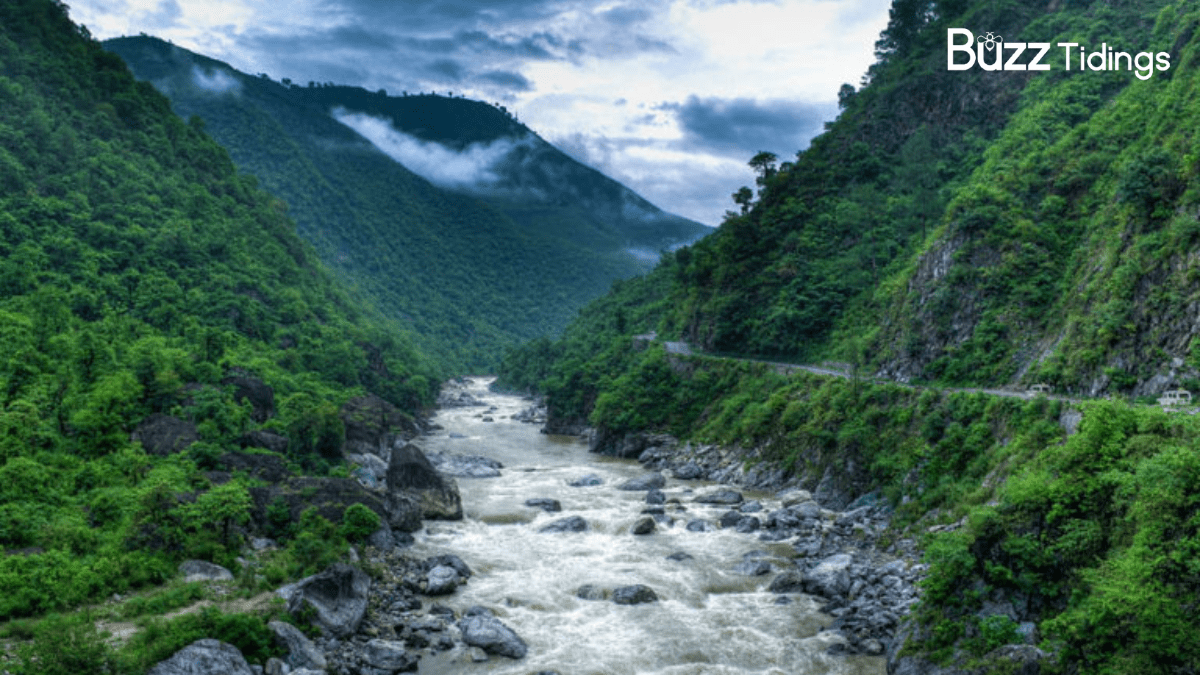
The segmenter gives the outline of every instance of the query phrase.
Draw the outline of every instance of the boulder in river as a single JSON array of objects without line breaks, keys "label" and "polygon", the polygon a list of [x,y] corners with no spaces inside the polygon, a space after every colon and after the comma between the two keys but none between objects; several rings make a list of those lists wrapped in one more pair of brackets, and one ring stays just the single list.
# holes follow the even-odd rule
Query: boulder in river
[{"label": "boulder in river", "polygon": [[745,576],[759,576],[769,574],[772,570],[770,563],[764,560],[751,558],[744,560],[734,568],[734,573]]},{"label": "boulder in river", "polygon": [[611,596],[614,603],[622,605],[631,605],[655,602],[659,600],[657,595],[650,587],[640,584],[621,587],[614,589]]},{"label": "boulder in river", "polygon": [[463,515],[460,492],[454,480],[444,476],[437,471],[419,447],[411,443],[392,449],[387,475],[387,485],[390,493],[400,492],[410,494],[417,498],[425,518],[434,519],[461,520]]},{"label": "boulder in river", "polygon": [[529,507],[539,508],[547,512],[559,512],[563,510],[561,504],[558,500],[549,498],[533,498],[525,501],[524,504]]},{"label": "boulder in river", "polygon": [[752,533],[760,529],[761,523],[758,518],[751,516],[744,516],[738,520],[735,526],[735,530],[740,533]]},{"label": "boulder in river", "polygon": [[656,490],[665,486],[665,479],[661,473],[651,473],[635,478],[631,479],[617,487],[619,490],[628,491],[643,491]]},{"label": "boulder in river", "polygon": [[609,597],[610,592],[603,588],[592,584],[585,584],[577,589],[576,593],[576,597],[584,600],[593,601],[605,600]]},{"label": "boulder in river", "polygon": [[464,642],[468,645],[481,648],[488,653],[516,659],[524,658],[528,650],[527,644],[512,630],[489,612],[473,612],[474,608],[458,623]]},{"label": "boulder in river", "polygon": [[635,535],[647,535],[653,533],[656,528],[656,524],[654,518],[650,516],[644,516],[635,523],[631,531]]},{"label": "boulder in river", "polygon": [[804,589],[803,577],[798,571],[790,570],[775,577],[772,581],[769,587],[769,591],[777,594],[802,592]]},{"label": "boulder in river", "polygon": [[602,485],[604,481],[599,475],[592,473],[570,481],[568,485],[572,487],[589,487]]},{"label": "boulder in river", "polygon": [[572,516],[554,521],[541,528],[538,532],[547,533],[574,532],[582,532],[588,529],[587,522],[580,516]]}]

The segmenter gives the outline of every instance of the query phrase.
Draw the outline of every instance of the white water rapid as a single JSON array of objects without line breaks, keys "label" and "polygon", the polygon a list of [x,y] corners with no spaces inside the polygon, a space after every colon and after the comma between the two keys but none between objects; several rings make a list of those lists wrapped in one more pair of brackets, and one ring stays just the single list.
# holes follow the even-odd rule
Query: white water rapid
[{"label": "white water rapid", "polygon": [[[453,552],[471,567],[475,575],[453,595],[435,599],[459,612],[478,604],[489,608],[529,644],[529,656],[518,661],[495,655],[483,663],[473,663],[464,654],[423,659],[422,674],[464,673],[525,675],[553,670],[565,675],[787,675],[810,674],[882,675],[885,661],[878,657],[828,655],[825,650],[842,639],[833,632],[821,632],[833,619],[818,612],[819,600],[794,593],[789,604],[775,604],[778,597],[765,590],[773,577],[788,566],[792,552],[787,543],[763,543],[755,536],[717,527],[716,520],[728,507],[692,504],[694,497],[719,488],[710,482],[667,480],[666,499],[678,499],[686,512],[668,503],[666,513],[676,519],[673,528],[660,523],[655,533],[638,537],[630,532],[645,506],[646,493],[617,490],[622,482],[647,473],[637,462],[591,455],[580,439],[542,435],[538,425],[518,422],[511,416],[530,405],[525,399],[488,392],[486,379],[475,379],[468,392],[496,410],[474,407],[442,409],[433,420],[444,428],[420,440],[427,452],[486,456],[504,463],[500,478],[457,478],[466,516],[462,522],[428,522],[410,553],[417,558]],[[607,589],[642,583],[658,594],[659,602],[621,606],[609,600],[581,600],[575,592],[586,583]],[[769,575],[749,577],[733,571],[747,552],[764,551],[774,570]],[[568,516],[581,516],[589,524],[586,532],[540,533],[539,528]],[[554,514],[524,504],[533,497],[561,501],[562,511]],[[567,483],[591,473],[601,477],[602,485],[571,487]],[[710,521],[712,532],[688,532],[684,525],[696,518]],[[760,499],[767,511],[780,507],[772,495],[746,494],[747,499]],[[693,556],[680,562],[667,557],[679,551]]]}]

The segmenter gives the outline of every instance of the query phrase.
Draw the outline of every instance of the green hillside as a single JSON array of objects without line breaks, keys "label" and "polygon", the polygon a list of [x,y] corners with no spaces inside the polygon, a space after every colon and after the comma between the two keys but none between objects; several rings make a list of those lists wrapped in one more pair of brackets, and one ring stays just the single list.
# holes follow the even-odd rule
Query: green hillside
[{"label": "green hillside", "polygon": [[[325,262],[384,312],[410,327],[423,351],[456,372],[494,368],[502,351],[521,341],[560,331],[583,303],[607,291],[612,281],[645,271],[650,264],[629,254],[631,248],[656,253],[696,239],[709,228],[662,212],[617,183],[563,155],[497,107],[476,101],[433,95],[393,96],[346,86],[280,83],[238,72],[226,65],[147,36],[105,41],[105,47],[128,61],[135,74],[167,95],[179,116],[203,118],[205,129],[227,148],[237,165],[286,202],[302,236],[311,242]],[[439,188],[407,169],[336,118],[333,114],[366,114],[441,149],[449,162],[472,145],[499,141],[514,148],[486,174],[496,176],[482,192],[465,183],[458,191]]]},{"label": "green hillside", "polygon": [[[181,559],[199,557],[231,564],[243,546],[235,527],[249,518],[251,478],[211,472],[228,452],[252,453],[304,472],[321,474],[339,465],[344,429],[338,410],[351,398],[372,394],[396,406],[407,420],[432,403],[439,377],[396,324],[349,298],[296,233],[283,204],[236,171],[228,153],[202,132],[202,123],[180,121],[162,95],[132,77],[124,63],[70,22],[64,5],[46,0],[3,0],[0,7],[0,458],[0,619],[4,620],[2,667],[9,672],[119,672],[85,617],[82,624],[51,620],[36,631],[42,649],[25,661],[7,639],[30,637],[30,625],[7,620],[88,605],[172,579]],[[265,632],[263,624],[210,613],[151,631],[122,672],[134,672],[179,647],[198,622],[240,644]],[[148,453],[154,425],[171,419],[194,434],[188,443]],[[186,587],[142,599],[144,610],[177,606],[197,599]],[[256,434],[282,439],[281,454],[243,445]],[[285,578],[307,566],[299,554],[294,569],[275,570]],[[338,538],[324,539],[330,555],[337,553]]]},{"label": "green hillside", "polygon": [[[629,282],[587,308],[559,341],[533,342],[505,358],[504,382],[546,393],[554,425],[594,424],[602,437],[652,430],[742,449],[748,461],[778,463],[808,488],[832,474],[847,500],[877,491],[895,507],[896,536],[916,536],[932,566],[922,607],[907,630],[901,656],[924,661],[923,672],[1002,672],[1017,620],[1035,625],[1043,658],[1034,673],[1182,673],[1200,668],[1190,625],[1200,598],[1194,548],[1200,539],[1197,431],[1191,417],[1152,409],[1153,395],[1175,387],[1200,388],[1200,355],[1195,352],[1200,179],[1194,130],[1200,127],[1200,14],[1192,3],[1153,1],[1043,3],[897,0],[863,88],[842,87],[840,117],[792,161],[757,155],[758,185],[736,197],[742,208],[707,239],[678,251],[648,276]],[[1169,54],[1169,68],[1101,70],[1066,69],[1064,48],[1049,49],[1046,72],[947,69],[947,29],[995,32],[1011,42],[1077,43],[1087,49]],[[781,376],[738,360],[677,357],[632,336],[650,331],[714,354],[816,363],[828,359],[846,364],[849,380]],[[1022,388],[1037,381],[1076,397],[1122,400],[1010,407],[1003,398],[939,392],[949,385]],[[873,381],[928,384],[917,390]],[[952,534],[928,534],[932,525],[948,526]]]}]

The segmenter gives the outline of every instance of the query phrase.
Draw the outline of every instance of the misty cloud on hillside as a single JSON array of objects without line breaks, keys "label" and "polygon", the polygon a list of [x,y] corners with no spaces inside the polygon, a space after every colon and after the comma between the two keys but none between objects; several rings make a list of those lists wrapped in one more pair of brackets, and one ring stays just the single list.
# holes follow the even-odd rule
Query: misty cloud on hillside
[{"label": "misty cloud on hillside", "polygon": [[192,79],[194,84],[201,89],[217,94],[232,93],[238,93],[241,87],[240,82],[229,73],[221,69],[212,69],[206,71],[194,66],[192,70]]},{"label": "misty cloud on hillside", "polygon": [[522,140],[501,139],[485,144],[480,143],[472,144],[460,152],[435,142],[425,141],[395,129],[387,120],[360,113],[353,113],[340,109],[333,112],[335,118],[367,139],[380,150],[413,172],[442,187],[462,190],[487,191],[498,186],[501,177],[496,173],[496,166],[517,147],[527,142]]}]

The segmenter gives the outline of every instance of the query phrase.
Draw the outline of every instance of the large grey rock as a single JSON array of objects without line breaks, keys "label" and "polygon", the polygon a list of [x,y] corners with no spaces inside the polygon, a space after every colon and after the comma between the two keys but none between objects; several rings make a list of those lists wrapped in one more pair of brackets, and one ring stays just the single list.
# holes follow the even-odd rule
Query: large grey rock
[{"label": "large grey rock", "polygon": [[460,492],[454,480],[439,473],[417,445],[409,443],[392,450],[387,475],[388,492],[391,496],[399,493],[412,495],[418,500],[425,518],[434,519],[461,520],[463,515]]},{"label": "large grey rock", "polygon": [[415,495],[399,491],[389,491],[386,496],[385,503],[387,518],[387,523],[392,529],[407,533],[417,532],[422,528],[425,515],[425,509],[422,501]]},{"label": "large grey rock", "polygon": [[785,492],[780,495],[782,507],[787,508],[799,504],[813,501],[812,495],[809,491],[801,489],[793,489]]},{"label": "large grey rock", "polygon": [[287,601],[287,610],[294,615],[302,614],[309,606],[315,611],[315,619],[322,632],[338,638],[348,637],[356,632],[366,612],[371,581],[364,572],[350,565],[339,563],[322,572],[304,579],[278,591]]},{"label": "large grey rock", "polygon": [[396,540],[391,530],[390,524],[383,524],[373,533],[367,538],[367,544],[382,552],[391,552],[396,545]]},{"label": "large grey rock", "polygon": [[650,516],[646,516],[639,519],[634,525],[631,531],[635,535],[647,535],[653,533],[656,528],[656,524],[654,518]]},{"label": "large grey rock", "polygon": [[185,582],[212,581],[233,581],[233,576],[229,569],[209,562],[198,560],[189,560],[180,564],[178,569],[185,577]]},{"label": "large grey rock", "polygon": [[253,675],[253,672],[240,651],[232,645],[213,639],[201,639],[177,652],[168,659],[157,664],[148,671],[148,675]]},{"label": "large grey rock", "polygon": [[422,569],[427,572],[439,566],[446,566],[452,568],[464,579],[470,578],[474,573],[467,564],[461,558],[456,555],[450,554],[444,554],[427,558],[421,562]]},{"label": "large grey rock", "polygon": [[787,508],[787,512],[801,520],[808,520],[819,519],[821,516],[821,510],[818,504],[814,501],[805,501]]},{"label": "large grey rock", "polygon": [[587,530],[588,526],[586,521],[581,516],[572,516],[554,521],[541,528],[538,532],[547,533],[574,532],[582,532]]},{"label": "large grey rock", "polygon": [[734,505],[741,504],[744,499],[742,495],[736,491],[725,489],[721,489],[694,499],[696,503],[721,505]]},{"label": "large grey rock", "polygon": [[449,595],[456,591],[462,578],[453,567],[446,565],[438,565],[429,570],[426,575],[427,580],[425,594],[430,596]]},{"label": "large grey rock", "polygon": [[482,613],[463,618],[459,624],[464,642],[468,645],[481,648],[486,652],[516,659],[524,658],[528,650],[527,644],[510,628],[493,616]]},{"label": "large grey rock", "polygon": [[373,483],[372,487],[380,484],[386,480],[387,468],[387,463],[375,453],[365,453],[363,454],[350,454],[346,456],[347,461],[357,466],[367,474]]},{"label": "large grey rock", "polygon": [[346,448],[348,452],[363,454],[374,453],[382,457],[387,457],[387,451],[395,439],[415,437],[420,431],[411,417],[380,397],[372,394],[349,399],[339,412],[345,430]]},{"label": "large grey rock", "polygon": [[837,554],[824,559],[804,575],[803,584],[805,592],[825,597],[830,598],[846,593],[850,589],[849,568],[852,562],[852,557],[848,554]]},{"label": "large grey rock", "polygon": [[804,590],[803,577],[798,571],[787,571],[775,577],[772,581],[769,587],[769,592],[780,594],[801,592]]},{"label": "large grey rock", "polygon": [[665,479],[661,473],[651,473],[646,475],[631,479],[618,486],[618,490],[631,491],[646,491],[659,489],[665,486]]},{"label": "large grey rock", "polygon": [[636,585],[626,586],[617,588],[612,591],[612,601],[617,604],[626,605],[631,605],[655,602],[659,600],[658,596],[652,589],[644,585],[638,584]]},{"label": "large grey rock", "polygon": [[692,480],[702,478],[704,474],[703,469],[693,461],[689,461],[682,466],[673,470],[674,477],[683,480]]},{"label": "large grey rock", "polygon": [[559,512],[563,510],[561,504],[558,500],[550,498],[534,498],[524,501],[525,505],[530,507],[539,508],[547,512]]},{"label": "large grey rock", "polygon": [[271,621],[268,625],[274,636],[276,644],[289,652],[285,661],[291,669],[303,668],[324,669],[327,665],[326,659],[320,649],[297,628],[291,624],[280,621]]},{"label": "large grey rock", "polygon": [[576,593],[576,597],[584,600],[593,601],[605,600],[610,596],[610,592],[598,586],[591,584],[585,584],[577,589]]},{"label": "large grey rock", "polygon": [[362,652],[363,659],[369,666],[388,672],[403,672],[416,671],[418,664],[418,660],[416,656],[407,653],[403,643],[396,641],[375,638],[367,642]]},{"label": "large grey rock", "polygon": [[500,477],[503,464],[496,460],[481,456],[453,455],[445,453],[436,453],[427,455],[431,463],[438,471],[448,476],[468,478],[485,478]]}]

